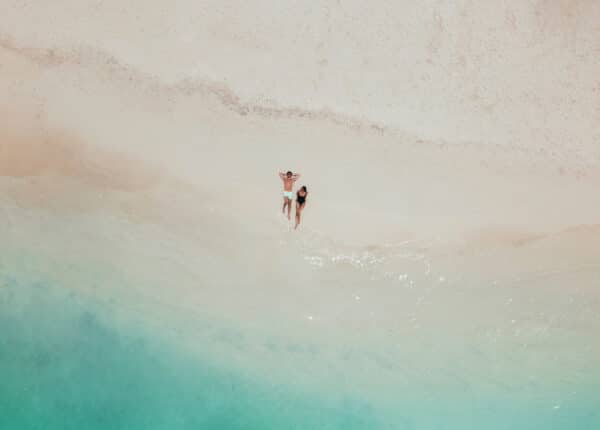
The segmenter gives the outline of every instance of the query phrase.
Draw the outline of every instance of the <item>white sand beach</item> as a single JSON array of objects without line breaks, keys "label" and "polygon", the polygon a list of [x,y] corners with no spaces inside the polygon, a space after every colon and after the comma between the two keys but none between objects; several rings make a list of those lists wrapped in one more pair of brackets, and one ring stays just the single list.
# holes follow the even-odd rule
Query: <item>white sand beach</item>
[{"label": "white sand beach", "polygon": [[[51,4],[3,2],[0,20],[0,199],[2,250],[0,290],[7,312],[37,301],[40,289],[10,285],[56,284],[51,297],[74,294],[120,336],[134,329],[167,343],[173,354],[243,375],[270,393],[279,391],[318,401],[328,412],[262,418],[255,428],[441,428],[560,428],[576,422],[582,430],[600,425],[593,390],[600,378],[596,364],[600,357],[600,142],[600,6],[590,2],[401,2],[197,2],[159,3],[63,0]],[[207,413],[169,406],[162,415],[142,399],[137,406],[153,412],[154,424],[127,421],[137,407],[124,408],[123,421],[91,425],[82,414],[86,428],[251,428],[239,423],[201,424]],[[310,192],[302,224],[295,233],[281,212],[281,183],[278,171],[297,171]],[[36,411],[10,412],[4,424],[35,429]],[[14,390],[0,389],[0,405],[29,402],[10,398]],[[25,309],[4,327],[28,327]],[[253,418],[269,402],[257,400],[244,412]],[[14,373],[15,362],[0,362],[0,376]],[[47,313],[69,314],[57,298]],[[219,394],[223,404],[243,404],[232,395]],[[80,363],[85,352],[76,352],[63,360]],[[62,419],[49,413],[56,428],[66,428]],[[40,343],[26,336],[21,350]],[[61,344],[62,327],[49,336]]]}]

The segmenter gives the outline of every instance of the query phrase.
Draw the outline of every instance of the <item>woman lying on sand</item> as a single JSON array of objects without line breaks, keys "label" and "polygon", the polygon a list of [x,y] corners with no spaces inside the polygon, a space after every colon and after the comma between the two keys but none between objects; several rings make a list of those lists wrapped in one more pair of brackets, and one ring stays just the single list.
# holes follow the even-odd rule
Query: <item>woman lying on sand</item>
[{"label": "woman lying on sand", "polygon": [[306,204],[306,198],[308,193],[306,186],[302,186],[296,195],[296,213],[295,217],[296,219],[296,223],[294,229],[296,229],[300,223],[301,219],[301,214]]}]

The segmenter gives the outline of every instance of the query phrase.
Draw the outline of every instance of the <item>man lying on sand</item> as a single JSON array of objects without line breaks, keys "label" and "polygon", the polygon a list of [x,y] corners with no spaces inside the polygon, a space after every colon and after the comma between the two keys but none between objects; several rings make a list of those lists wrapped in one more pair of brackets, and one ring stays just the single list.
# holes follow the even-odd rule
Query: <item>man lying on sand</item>
[{"label": "man lying on sand", "polygon": [[284,201],[282,211],[285,215],[286,206],[287,208],[287,215],[289,221],[291,218],[290,214],[291,210],[291,204],[294,196],[293,193],[293,186],[296,181],[300,176],[300,174],[295,174],[288,170],[287,173],[279,172],[279,175],[283,182],[284,186],[283,197]]}]

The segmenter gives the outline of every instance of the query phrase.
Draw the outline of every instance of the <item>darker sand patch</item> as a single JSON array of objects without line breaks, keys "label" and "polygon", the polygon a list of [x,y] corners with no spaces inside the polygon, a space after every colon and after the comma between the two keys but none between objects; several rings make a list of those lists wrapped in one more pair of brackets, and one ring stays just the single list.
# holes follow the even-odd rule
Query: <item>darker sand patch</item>
[{"label": "darker sand patch", "polygon": [[162,175],[158,170],[121,153],[102,151],[91,147],[71,133],[65,131],[49,130],[39,126],[29,126],[18,129],[8,129],[0,130],[0,176],[19,178],[68,178],[99,189],[115,190],[131,192],[146,190],[156,186],[162,181]]},{"label": "darker sand patch", "polygon": [[25,115],[6,114],[0,111],[0,117],[7,118],[11,126],[0,130],[0,207],[5,204],[21,208],[68,214],[96,212],[114,214],[135,223],[151,223],[165,227],[184,236],[200,226],[211,225],[213,230],[219,230],[223,214],[214,214],[208,210],[212,204],[212,197],[204,190],[178,179],[176,175],[122,152],[106,150],[85,141],[72,132],[45,127],[40,119]]},{"label": "darker sand patch", "polygon": [[11,126],[0,129],[0,197],[7,202],[12,202],[22,208],[40,208],[53,211],[65,210],[70,211],[113,210],[134,213],[151,213],[150,209],[154,204],[149,197],[165,181],[165,174],[147,163],[134,159],[128,154],[104,150],[79,138],[76,133],[47,126],[40,116],[21,114],[3,110],[0,115]]}]

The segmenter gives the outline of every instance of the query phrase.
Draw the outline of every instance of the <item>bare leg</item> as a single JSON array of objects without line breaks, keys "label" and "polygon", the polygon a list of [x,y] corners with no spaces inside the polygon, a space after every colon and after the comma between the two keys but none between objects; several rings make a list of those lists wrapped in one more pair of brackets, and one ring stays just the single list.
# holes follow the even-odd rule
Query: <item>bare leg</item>
[{"label": "bare leg", "polygon": [[303,204],[302,206],[297,203],[296,204],[296,212],[295,217],[296,221],[294,229],[298,229],[297,228],[301,221],[301,212],[303,208]]},{"label": "bare leg", "polygon": [[288,205],[288,200],[285,196],[283,199],[283,202],[282,213],[285,214],[285,210],[287,203]]},{"label": "bare leg", "polygon": [[289,199],[287,199],[288,210],[287,214],[288,220],[291,220],[291,205],[292,201]]}]

